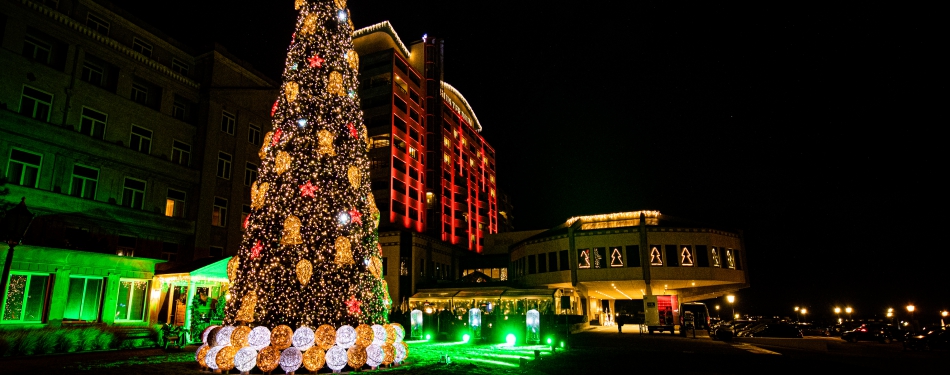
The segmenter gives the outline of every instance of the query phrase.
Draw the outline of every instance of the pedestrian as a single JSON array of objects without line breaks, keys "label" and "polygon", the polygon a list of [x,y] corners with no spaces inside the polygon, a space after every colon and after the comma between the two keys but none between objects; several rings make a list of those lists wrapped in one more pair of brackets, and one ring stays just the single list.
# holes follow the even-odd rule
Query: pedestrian
[{"label": "pedestrian", "polygon": [[618,328],[618,333],[622,333],[622,326],[623,326],[625,322],[623,321],[625,320],[623,316],[619,315],[618,315],[616,316],[615,317],[615,321]]}]

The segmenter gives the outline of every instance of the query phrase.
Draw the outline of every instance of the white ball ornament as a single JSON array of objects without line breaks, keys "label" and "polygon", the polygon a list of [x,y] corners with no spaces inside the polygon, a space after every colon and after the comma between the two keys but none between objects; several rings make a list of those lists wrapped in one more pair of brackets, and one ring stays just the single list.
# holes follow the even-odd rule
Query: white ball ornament
[{"label": "white ball ornament", "polygon": [[406,349],[403,342],[403,344],[395,344],[394,347],[395,350],[394,361],[396,364],[400,364],[405,360],[406,356]]},{"label": "white ball ornament", "polygon": [[384,326],[376,324],[371,327],[374,333],[374,339],[371,344],[372,345],[381,346],[385,344],[387,339],[387,332]]},{"label": "white ball ornament", "polygon": [[395,342],[402,342],[405,336],[405,332],[404,328],[401,325],[393,326],[396,333]]},{"label": "white ball ornament", "polygon": [[366,364],[374,369],[378,367],[382,362],[384,357],[383,351],[379,345],[373,344],[366,348],[367,357]]},{"label": "white ball ornament", "polygon": [[315,335],[313,330],[308,327],[304,326],[297,329],[294,334],[292,340],[294,348],[295,347],[301,351],[306,351],[311,348],[314,344],[314,339]]},{"label": "white ball ornament", "polygon": [[270,341],[271,332],[267,327],[263,326],[260,326],[253,328],[248,336],[248,346],[258,351],[270,345]]},{"label": "white ball ornament", "polygon": [[234,359],[235,367],[237,369],[241,372],[244,373],[248,372],[256,366],[258,353],[257,350],[250,347],[246,347],[239,350]]},{"label": "white ball ornament", "polygon": [[357,337],[355,328],[349,325],[345,325],[337,329],[337,334],[336,343],[345,350],[353,346],[356,342]]},{"label": "white ball ornament", "polygon": [[218,346],[231,346],[231,335],[236,327],[232,326],[225,326],[218,330],[215,339],[215,344]]},{"label": "white ball ornament", "polygon": [[209,344],[208,342],[208,338],[209,334],[214,328],[218,328],[220,326],[212,325],[204,329],[201,334],[201,340],[203,344]]},{"label": "white ball ornament", "polygon": [[293,372],[300,368],[302,361],[303,356],[301,351],[295,347],[290,347],[282,351],[279,361],[280,367],[287,373]]},{"label": "white ball ornament", "polygon": [[347,355],[346,349],[338,345],[335,345],[327,351],[325,359],[328,367],[335,372],[340,370],[347,365],[348,360]]},{"label": "white ball ornament", "polygon": [[207,354],[205,358],[205,365],[209,368],[213,370],[217,370],[218,366],[216,360],[217,354],[226,346],[215,346],[210,349]]}]

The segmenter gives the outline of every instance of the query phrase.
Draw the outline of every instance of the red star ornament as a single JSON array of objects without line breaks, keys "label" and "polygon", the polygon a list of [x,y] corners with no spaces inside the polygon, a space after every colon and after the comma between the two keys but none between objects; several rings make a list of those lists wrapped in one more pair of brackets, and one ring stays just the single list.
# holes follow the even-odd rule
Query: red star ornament
[{"label": "red star ornament", "polygon": [[243,222],[242,226],[245,230],[247,228],[249,221],[251,215],[250,214],[246,216]]},{"label": "red star ornament", "polygon": [[260,240],[258,240],[251,250],[252,251],[251,255],[251,259],[255,259],[259,257],[260,255],[261,250],[263,249],[263,245],[261,244]]},{"label": "red star ornament", "polygon": [[277,129],[274,134],[272,139],[272,143],[271,146],[275,146],[279,144],[282,135],[282,131],[281,129]]},{"label": "red star ornament", "polygon": [[354,124],[352,123],[348,123],[348,127],[350,134],[353,138],[358,138],[358,132]]},{"label": "red star ornament", "polygon": [[322,67],[322,64],[325,60],[316,55],[313,56],[309,58],[308,57],[309,66],[311,67],[315,67],[319,68]]},{"label": "red star ornament", "polygon": [[359,315],[361,312],[360,308],[361,302],[355,298],[355,295],[345,302],[347,306],[348,310],[348,313],[352,315]]},{"label": "red star ornament", "polygon": [[351,222],[357,224],[357,225],[361,225],[361,218],[362,214],[354,208],[348,211],[349,217],[350,215]]},{"label": "red star ornament", "polygon": [[271,114],[272,118],[275,114],[277,109],[278,109],[279,99],[277,102],[276,100],[272,107]]},{"label": "red star ornament", "polygon": [[301,196],[306,197],[311,197],[311,198],[315,197],[315,191],[319,188],[315,185],[314,185],[308,180],[305,185],[300,185],[301,192]]}]

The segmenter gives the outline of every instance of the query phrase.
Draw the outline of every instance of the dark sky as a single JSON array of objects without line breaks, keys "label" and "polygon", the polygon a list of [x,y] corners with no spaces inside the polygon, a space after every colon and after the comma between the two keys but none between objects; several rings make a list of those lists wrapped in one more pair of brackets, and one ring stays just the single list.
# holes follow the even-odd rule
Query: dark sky
[{"label": "dark sky", "polygon": [[[517,230],[550,228],[571,216],[643,209],[744,230],[752,287],[739,293],[738,309],[761,314],[790,314],[795,304],[830,313],[832,306],[852,305],[861,315],[883,314],[885,307],[901,308],[911,301],[926,315],[950,307],[944,276],[949,257],[944,232],[946,149],[939,128],[946,120],[947,85],[944,51],[946,30],[932,18],[933,8],[818,8],[756,4],[659,7],[646,3],[592,1],[569,6],[537,1],[352,1],[348,5],[357,28],[388,20],[406,43],[420,39],[423,33],[445,38],[445,80],[465,94],[484,127],[483,136],[496,149],[499,186],[512,197]],[[255,7],[217,0],[148,2],[114,1],[180,41],[193,44],[214,40],[278,80],[296,19],[292,0],[265,2]]]}]

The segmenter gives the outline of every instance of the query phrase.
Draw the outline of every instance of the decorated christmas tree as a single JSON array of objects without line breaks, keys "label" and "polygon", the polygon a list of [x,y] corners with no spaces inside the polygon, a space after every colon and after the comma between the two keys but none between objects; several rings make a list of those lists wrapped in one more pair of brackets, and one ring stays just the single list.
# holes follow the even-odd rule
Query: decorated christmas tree
[{"label": "decorated christmas tree", "polygon": [[359,59],[351,44],[353,30],[345,0],[295,0],[298,15],[295,32],[288,51],[280,94],[272,109],[273,131],[267,134],[259,154],[262,162],[258,179],[252,186],[251,212],[243,224],[245,232],[240,249],[228,265],[230,296],[225,311],[225,325],[202,333],[205,344],[196,354],[196,359],[211,368],[247,370],[256,366],[267,373],[279,364],[287,371],[293,371],[302,364],[313,371],[325,365],[336,371],[346,365],[356,368],[402,361],[406,351],[401,326],[386,324],[390,301],[382,271],[381,248],[378,243],[379,214],[370,187],[367,152],[368,140],[357,95]]}]

